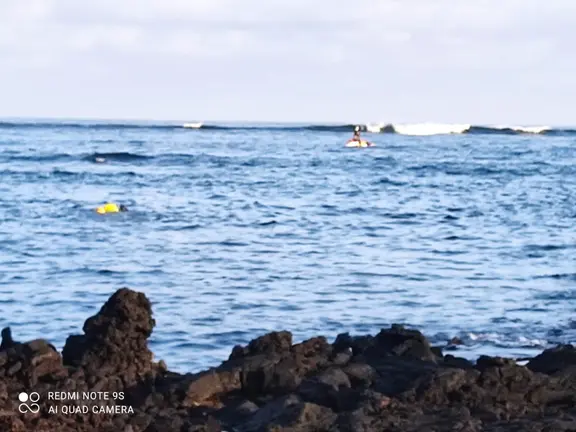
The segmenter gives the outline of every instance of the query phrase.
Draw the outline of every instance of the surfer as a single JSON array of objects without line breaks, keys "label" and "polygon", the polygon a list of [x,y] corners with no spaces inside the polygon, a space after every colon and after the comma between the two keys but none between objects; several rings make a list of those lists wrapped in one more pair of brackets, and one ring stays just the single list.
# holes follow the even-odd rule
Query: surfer
[{"label": "surfer", "polygon": [[360,134],[360,126],[355,126],[354,131],[353,137],[347,141],[346,146],[347,147],[371,147],[374,145],[373,144],[367,141],[361,139]]},{"label": "surfer", "polygon": [[118,205],[114,203],[107,203],[103,205],[96,208],[96,212],[100,214],[110,213],[127,212],[128,210],[126,206],[122,205]]}]

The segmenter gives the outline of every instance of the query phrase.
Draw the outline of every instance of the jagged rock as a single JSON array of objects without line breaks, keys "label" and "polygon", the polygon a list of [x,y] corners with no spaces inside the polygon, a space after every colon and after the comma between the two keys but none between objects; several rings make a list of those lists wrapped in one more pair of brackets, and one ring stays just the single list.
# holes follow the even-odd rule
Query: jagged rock
[{"label": "jagged rock", "polygon": [[185,423],[185,413],[181,413],[173,412],[166,412],[158,415],[149,425],[145,430],[145,432],[180,432]]},{"label": "jagged rock", "polygon": [[443,356],[442,363],[446,366],[463,369],[470,369],[474,367],[473,363],[466,359],[458,357],[453,356],[449,354],[447,355]]},{"label": "jagged rock", "polygon": [[13,417],[8,417],[4,415],[0,415],[0,430],[4,432],[26,432],[28,431],[27,427],[23,421],[17,418]]},{"label": "jagged rock", "polygon": [[570,366],[576,366],[576,348],[572,345],[561,345],[554,348],[545,350],[545,351],[528,362],[527,367],[533,371],[549,374],[553,374]]},{"label": "jagged rock", "polygon": [[288,408],[294,405],[300,404],[302,401],[298,396],[290,394],[279,398],[272,401],[263,406],[258,410],[244,422],[238,426],[238,430],[244,432],[254,432],[263,430],[266,426],[270,424]]},{"label": "jagged rock", "polygon": [[327,408],[313,404],[302,402],[296,395],[289,395],[276,400],[268,404],[255,413],[253,417],[247,422],[239,426],[238,430],[241,432],[258,432],[262,431],[271,432],[303,432],[308,431],[312,432],[326,430],[333,424],[336,419],[336,415]]},{"label": "jagged rock", "polygon": [[333,352],[333,354],[330,358],[330,363],[331,363],[338,366],[344,366],[349,363],[353,356],[352,351],[349,347],[348,349],[343,351],[337,352]]},{"label": "jagged rock", "polygon": [[67,340],[63,352],[64,364],[84,368],[90,376],[97,374],[101,376],[112,375],[121,376],[126,385],[133,385],[145,374],[155,369],[160,370],[152,361],[153,355],[147,346],[147,339],[151,334],[156,321],[152,317],[151,305],[145,295],[123,288],[114,293],[97,314],[86,320],[83,329],[85,334],[70,336]]},{"label": "jagged rock", "polygon": [[222,429],[231,428],[235,425],[241,424],[247,421],[247,419],[251,417],[260,409],[258,405],[251,401],[243,399],[237,400],[233,399],[230,400],[216,413],[224,428]]},{"label": "jagged rock", "polygon": [[[354,337],[341,333],[332,345],[323,337],[315,337],[294,345],[291,332],[273,332],[255,339],[246,346],[235,346],[229,359],[218,366],[196,374],[169,373],[165,364],[154,364],[147,340],[154,326],[150,304],[145,295],[124,288],[114,293],[97,314],[85,321],[84,335],[69,336],[62,356],[45,340],[15,343],[10,331],[3,331],[3,344],[0,350],[0,431],[121,432],[185,431],[190,432],[358,432],[362,431],[413,432],[433,430],[437,432],[491,432],[524,431],[573,432],[576,428],[576,349],[567,345],[544,351],[523,367],[511,359],[482,356],[475,362],[443,354],[441,347],[432,347],[422,333],[397,326],[382,330],[375,336]],[[131,411],[118,414],[81,413],[73,415],[48,413],[46,400],[39,402],[41,412],[23,414],[18,411],[18,394],[32,387],[42,395],[52,392],[114,391],[124,394],[124,400],[107,403],[129,406]],[[71,402],[51,400],[51,405],[60,407]]]},{"label": "jagged rock", "polygon": [[179,383],[185,396],[182,402],[183,406],[191,407],[202,404],[209,400],[213,399],[219,395],[239,390],[241,387],[240,375],[242,371],[238,368],[232,368],[228,369],[224,367],[211,370],[194,375]]},{"label": "jagged rock", "polygon": [[28,388],[36,388],[39,380],[46,381],[60,380],[68,374],[68,371],[64,368],[60,354],[48,343],[44,340],[39,339],[28,343],[13,345],[8,349],[0,353],[0,377],[4,376],[19,380]]},{"label": "jagged rock", "polygon": [[10,327],[5,327],[7,328],[3,328],[1,332],[1,336],[2,340],[0,344],[0,351],[9,349],[16,345],[20,344],[18,343],[13,340]]},{"label": "jagged rock", "polygon": [[312,432],[328,430],[336,420],[337,415],[327,408],[310,403],[300,403],[288,407],[283,411],[273,420],[266,424],[265,431],[274,432],[280,431],[285,432]]},{"label": "jagged rock", "polygon": [[345,407],[352,406],[356,402],[357,396],[356,392],[345,391],[351,389],[351,384],[347,375],[340,369],[329,369],[313,377],[307,379],[299,386],[298,393],[304,401],[313,403],[331,408],[335,411],[339,411]]},{"label": "jagged rock", "polygon": [[292,346],[292,335],[288,332],[273,332],[253,340],[247,347],[235,346],[229,360],[222,365],[220,369],[233,367],[240,368],[240,380],[242,391],[249,397],[260,394],[282,395],[294,391],[300,384],[306,375],[327,366],[330,362],[329,358],[332,354],[332,347],[324,337],[313,338]]},{"label": "jagged rock", "polygon": [[372,345],[374,341],[374,337],[369,335],[367,336],[361,336],[351,337],[349,333],[343,333],[338,335],[333,345],[334,352],[341,352],[350,349],[353,356],[361,355],[366,349]]},{"label": "jagged rock", "polygon": [[373,382],[377,379],[378,375],[375,369],[371,366],[367,364],[359,363],[352,363],[343,369],[343,370],[348,376],[352,385],[359,387],[367,388],[371,386]]},{"label": "jagged rock", "polygon": [[242,367],[241,378],[241,384],[242,390],[248,397],[252,397],[262,394],[282,395],[294,390],[300,383],[305,372],[295,358],[288,356],[284,358],[257,356],[258,357],[248,359]]},{"label": "jagged rock", "polygon": [[420,331],[414,330],[408,330],[399,325],[394,325],[389,329],[383,330],[376,336],[373,344],[367,350],[367,355],[392,355],[406,357],[433,362],[437,362],[437,357],[432,351],[430,344]]},{"label": "jagged rock", "polygon": [[292,346],[292,334],[286,330],[281,332],[272,332],[252,340],[247,347],[235,346],[230,356],[230,360],[250,356],[261,354],[271,354],[278,353],[278,354],[289,351]]}]

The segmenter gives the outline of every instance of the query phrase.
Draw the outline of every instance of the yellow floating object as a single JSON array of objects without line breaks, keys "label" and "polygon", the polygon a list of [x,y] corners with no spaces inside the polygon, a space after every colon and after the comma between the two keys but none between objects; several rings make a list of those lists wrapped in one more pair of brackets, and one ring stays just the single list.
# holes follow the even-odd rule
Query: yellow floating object
[{"label": "yellow floating object", "polygon": [[111,203],[107,203],[98,207],[95,211],[100,214],[111,213],[115,213],[120,212],[120,208],[117,204]]}]

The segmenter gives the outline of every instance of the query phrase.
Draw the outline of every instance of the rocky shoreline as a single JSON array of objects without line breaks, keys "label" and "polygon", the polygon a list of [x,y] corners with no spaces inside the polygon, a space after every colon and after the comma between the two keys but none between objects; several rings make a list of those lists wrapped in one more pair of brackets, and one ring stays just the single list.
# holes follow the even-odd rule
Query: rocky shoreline
[{"label": "rocky shoreline", "polygon": [[219,366],[197,374],[178,374],[169,371],[163,361],[155,362],[146,342],[155,326],[150,303],[144,294],[124,288],[114,293],[97,314],[86,320],[82,335],[69,336],[61,354],[43,339],[22,343],[13,341],[10,329],[4,329],[0,357],[0,432],[70,432],[74,431],[137,432],[260,432],[383,431],[436,432],[523,431],[576,432],[576,349],[568,344],[545,351],[522,366],[510,359],[481,356],[475,363],[442,352],[441,348],[433,347],[420,332],[393,325],[374,336],[351,337],[342,333],[332,344],[320,336],[294,345],[290,332],[274,332],[255,339],[246,346],[235,346],[228,359]]}]

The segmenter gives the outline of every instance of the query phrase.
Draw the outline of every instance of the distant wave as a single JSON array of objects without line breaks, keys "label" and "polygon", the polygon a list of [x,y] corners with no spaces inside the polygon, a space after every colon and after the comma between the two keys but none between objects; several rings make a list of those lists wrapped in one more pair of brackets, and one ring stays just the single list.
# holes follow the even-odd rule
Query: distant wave
[{"label": "distant wave", "polygon": [[102,163],[107,161],[128,162],[149,159],[154,158],[151,156],[134,154],[129,152],[114,152],[110,153],[95,153],[84,158],[85,160]]},{"label": "distant wave", "polygon": [[134,162],[154,159],[154,156],[136,154],[128,152],[112,152],[110,153],[94,153],[86,155],[76,155],[63,153],[55,154],[44,154],[38,155],[34,154],[26,155],[3,155],[2,159],[13,161],[32,162],[68,162],[80,160],[97,163],[114,162]]},{"label": "distant wave", "polygon": [[289,132],[290,131],[300,132],[305,131],[332,132],[352,132],[356,126],[359,126],[361,130],[366,130],[366,125],[360,125],[349,124],[341,125],[316,125],[294,126],[280,125],[276,126],[262,125],[236,125],[232,126],[224,125],[203,125],[195,129],[210,130],[230,130],[228,131],[237,130],[239,131],[244,130],[283,131]]},{"label": "distant wave", "polygon": [[199,122],[195,123],[186,123],[182,125],[185,128],[200,129],[203,125],[203,123],[202,122]]},{"label": "distant wave", "polygon": [[102,129],[106,130],[129,129],[181,129],[183,125],[159,124],[136,124],[126,123],[99,123],[93,122],[89,123],[79,122],[78,123],[72,122],[0,122],[0,129],[44,129],[48,128],[53,129],[61,128],[84,129]]},{"label": "distant wave", "polygon": [[576,128],[554,128],[547,126],[483,125],[463,124],[424,123],[404,124],[389,123],[365,124],[342,124],[338,125],[322,124],[298,125],[247,125],[207,124],[200,122],[178,124],[132,123],[65,122],[0,122],[0,129],[36,129],[59,128],[115,130],[120,129],[138,129],[178,130],[203,131],[216,130],[229,131],[256,130],[294,132],[308,131],[341,133],[351,133],[357,125],[361,131],[371,133],[384,133],[417,136],[472,134],[512,135],[536,135],[569,136],[576,135]]}]

